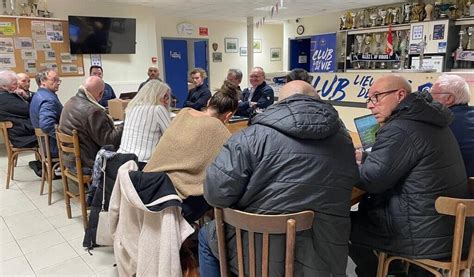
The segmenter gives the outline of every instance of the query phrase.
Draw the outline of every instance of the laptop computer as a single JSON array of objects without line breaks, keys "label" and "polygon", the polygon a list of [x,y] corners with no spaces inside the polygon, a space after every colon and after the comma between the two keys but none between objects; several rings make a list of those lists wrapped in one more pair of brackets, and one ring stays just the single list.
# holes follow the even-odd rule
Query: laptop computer
[{"label": "laptop computer", "polygon": [[133,99],[138,92],[124,92],[126,93],[121,93],[119,97],[119,98],[124,100],[129,99]]},{"label": "laptop computer", "polygon": [[364,151],[370,152],[375,142],[375,134],[380,127],[380,126],[375,117],[371,114],[355,118],[354,117],[354,122]]}]

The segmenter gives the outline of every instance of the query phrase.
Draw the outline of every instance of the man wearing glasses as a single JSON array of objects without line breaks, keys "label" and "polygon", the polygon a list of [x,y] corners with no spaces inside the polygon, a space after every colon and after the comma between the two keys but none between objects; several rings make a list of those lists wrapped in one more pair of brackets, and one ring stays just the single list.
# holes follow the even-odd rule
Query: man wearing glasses
[{"label": "man wearing glasses", "polygon": [[[367,107],[382,126],[377,133],[376,141],[371,151],[361,165],[360,170],[361,180],[357,186],[368,193],[360,203],[358,211],[352,215],[351,242],[349,254],[357,266],[356,272],[359,276],[376,276],[377,258],[372,251],[375,250],[410,258],[443,258],[451,255],[454,222],[451,217],[439,215],[435,209],[435,201],[438,196],[469,198],[467,179],[458,145],[448,126],[452,120],[452,113],[439,103],[432,101],[432,97],[426,92],[411,93],[411,86],[404,77],[395,74],[384,76],[375,81],[369,91]],[[413,265],[408,276],[423,276],[425,272]]]},{"label": "man wearing glasses", "polygon": [[431,92],[432,98],[450,109],[454,115],[454,119],[450,126],[451,129],[458,142],[463,158],[467,176],[474,177],[474,107],[469,105],[471,94],[467,82],[461,77],[457,75],[452,75],[444,74],[437,79],[433,85]]},{"label": "man wearing glasses", "polygon": [[59,120],[63,107],[56,93],[58,91],[61,81],[57,72],[51,69],[46,69],[38,73],[36,78],[40,81],[40,86],[37,92],[34,94],[30,104],[30,118],[34,128],[41,128],[43,132],[47,133],[49,136],[51,156],[54,158],[58,157],[58,151],[55,133],[55,125],[59,124]]}]

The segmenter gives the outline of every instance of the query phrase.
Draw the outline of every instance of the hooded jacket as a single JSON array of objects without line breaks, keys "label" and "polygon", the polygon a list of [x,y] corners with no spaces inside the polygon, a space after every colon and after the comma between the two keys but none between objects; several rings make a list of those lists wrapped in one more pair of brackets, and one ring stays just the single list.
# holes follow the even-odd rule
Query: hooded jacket
[{"label": "hooded jacket", "polygon": [[116,182],[111,197],[109,207],[109,226],[114,239],[114,253],[120,276],[133,276],[142,277],[151,276],[178,277],[182,276],[179,252],[182,243],[194,230],[181,215],[181,200],[176,193],[171,182],[165,173],[149,173],[138,171],[138,165],[133,161],[129,161],[119,168]]},{"label": "hooded jacket", "polygon": [[[435,200],[440,196],[469,198],[466,175],[461,154],[455,138],[448,126],[452,120],[452,113],[440,104],[432,101],[432,97],[427,93],[412,93],[404,99],[394,111],[387,122],[378,130],[374,146],[361,167],[361,183],[357,186],[368,193],[360,203],[358,213],[354,215],[350,241],[356,245],[360,245],[411,258],[443,258],[451,255],[454,217],[439,215],[435,209]],[[464,239],[470,239],[471,235],[466,235]],[[465,227],[469,231],[469,224]]]},{"label": "hooded jacket", "polygon": [[[210,205],[218,207],[229,207],[251,213],[266,214],[282,214],[309,210],[316,211],[312,230],[298,233],[296,241],[295,260],[295,276],[345,276],[350,225],[350,205],[351,191],[359,176],[354,154],[354,148],[350,137],[339,118],[337,111],[329,104],[306,95],[294,95],[271,106],[252,120],[252,125],[231,137],[207,172],[207,176],[204,188],[204,196]],[[270,236],[269,276],[284,276],[284,240],[283,236]],[[235,236],[232,228],[225,228],[232,231],[227,231],[230,264],[233,271],[237,272]],[[214,255],[218,258],[217,243],[215,236],[215,224],[208,224],[209,243]],[[257,255],[257,265],[261,265],[261,255]],[[244,237],[244,245],[248,245],[246,237]]]}]

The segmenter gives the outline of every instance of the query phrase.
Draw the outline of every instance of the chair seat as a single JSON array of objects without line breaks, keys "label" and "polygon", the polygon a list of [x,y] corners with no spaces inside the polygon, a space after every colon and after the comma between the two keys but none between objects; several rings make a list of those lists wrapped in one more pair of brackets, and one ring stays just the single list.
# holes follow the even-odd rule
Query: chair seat
[{"label": "chair seat", "polygon": [[[64,171],[64,174],[69,178],[77,182],[79,181],[77,177],[77,174],[66,168]],[[90,175],[83,175],[83,179],[82,182],[85,183],[90,183],[92,179],[92,176]]]},{"label": "chair seat", "polygon": [[34,151],[38,151],[38,148],[17,148],[13,147],[10,149],[14,152],[19,152]]}]

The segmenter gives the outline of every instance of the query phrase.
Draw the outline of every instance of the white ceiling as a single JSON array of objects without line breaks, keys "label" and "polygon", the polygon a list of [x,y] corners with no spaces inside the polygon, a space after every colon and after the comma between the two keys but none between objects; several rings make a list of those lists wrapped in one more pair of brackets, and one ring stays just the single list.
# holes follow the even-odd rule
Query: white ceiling
[{"label": "white ceiling", "polygon": [[280,21],[302,17],[313,16],[324,13],[363,8],[371,6],[386,5],[400,2],[400,0],[340,0],[336,1],[332,0],[282,0],[283,4],[283,9],[280,9],[278,14],[271,20],[270,16],[271,12],[270,9],[276,2],[281,0],[104,0],[104,2],[119,4],[138,5],[156,8],[158,15],[163,15],[181,18],[187,18],[217,20],[238,21],[245,21],[246,17],[253,16],[255,21],[261,19],[264,15],[268,21]]}]

